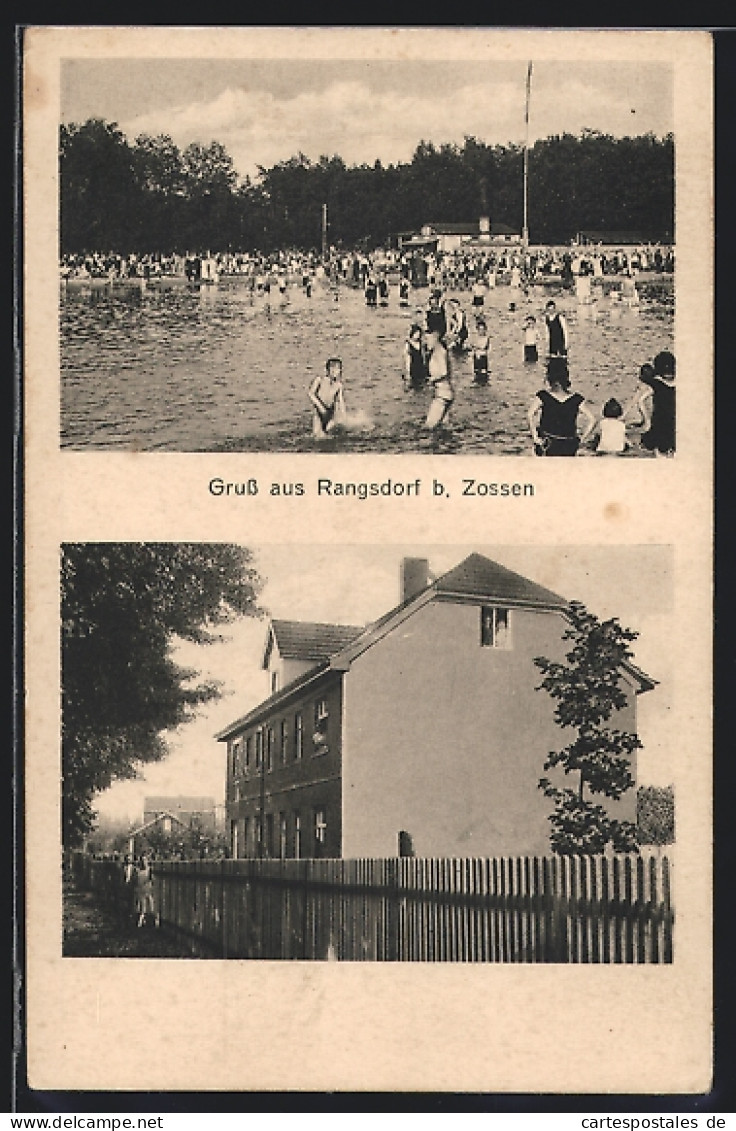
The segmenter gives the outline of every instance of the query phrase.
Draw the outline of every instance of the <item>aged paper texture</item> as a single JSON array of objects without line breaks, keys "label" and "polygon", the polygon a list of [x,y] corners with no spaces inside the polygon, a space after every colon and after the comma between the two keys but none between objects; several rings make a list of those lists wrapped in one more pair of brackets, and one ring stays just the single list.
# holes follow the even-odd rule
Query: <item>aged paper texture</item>
[{"label": "aged paper texture", "polygon": [[[23,93],[26,682],[25,801],[29,1084],[38,1089],[253,1091],[275,1090],[647,1093],[707,1092],[711,1078],[711,883],[712,255],[713,251],[712,46],[708,34],[688,31],[508,31],[491,29],[139,28],[36,27],[24,32]],[[673,692],[669,770],[677,804],[674,961],[668,965],[225,961],[62,957],[60,779],[59,561],[63,543],[106,542],[234,542],[256,547],[332,548],[337,562],[346,547],[524,547],[562,553],[578,546],[611,579],[620,556],[658,547],[672,562],[673,599],[668,615]],[[226,67],[244,59],[298,70],[300,60],[365,64],[463,68],[477,77],[508,64],[564,62],[609,72],[616,97],[619,66],[671,69],[676,165],[676,301],[673,347],[681,370],[675,458],[538,460],[526,448],[517,455],[412,446],[355,450],[202,450],[196,445],[143,441],[142,447],[65,444],[60,354],[58,151],[62,104],[90,61],[119,82],[118,63],[130,65],[130,83],[145,84],[146,69],[190,60]],[[426,489],[418,498],[319,498],[318,477],[367,482],[421,480]],[[208,486],[215,476],[229,482],[302,482],[303,497],[215,497]],[[534,483],[533,497],[463,497],[461,481]],[[417,88],[407,87],[395,106],[397,123],[424,94],[417,70]],[[209,379],[205,360],[201,387],[192,390],[192,417]],[[441,144],[445,130],[426,121],[426,138]],[[113,121],[114,100],[101,99],[99,117]],[[448,485],[449,499],[430,494],[433,479]],[[632,376],[646,357],[632,356],[626,363]],[[119,90],[120,115],[136,116]],[[309,99],[295,128],[308,129]],[[224,759],[213,734],[209,759]],[[195,84],[178,108],[201,97]],[[144,120],[140,132],[168,132]],[[482,131],[472,121],[460,134]]]}]

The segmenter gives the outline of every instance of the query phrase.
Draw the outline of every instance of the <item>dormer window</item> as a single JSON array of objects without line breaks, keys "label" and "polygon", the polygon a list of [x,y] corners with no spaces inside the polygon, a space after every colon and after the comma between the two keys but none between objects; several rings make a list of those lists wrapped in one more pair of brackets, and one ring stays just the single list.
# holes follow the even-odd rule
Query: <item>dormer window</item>
[{"label": "dormer window", "polygon": [[510,609],[494,606],[486,606],[481,609],[481,645],[507,651],[511,648],[510,617]]}]

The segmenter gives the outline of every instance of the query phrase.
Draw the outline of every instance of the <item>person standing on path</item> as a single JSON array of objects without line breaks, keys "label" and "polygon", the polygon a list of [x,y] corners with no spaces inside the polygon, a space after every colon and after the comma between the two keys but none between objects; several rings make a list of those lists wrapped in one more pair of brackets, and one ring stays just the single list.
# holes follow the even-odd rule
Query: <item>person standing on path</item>
[{"label": "person standing on path", "polygon": [[137,927],[142,927],[148,914],[152,916],[156,927],[160,926],[160,918],[155,909],[153,882],[152,872],[147,857],[143,856],[140,860],[135,877],[136,891],[135,909],[138,916]]}]

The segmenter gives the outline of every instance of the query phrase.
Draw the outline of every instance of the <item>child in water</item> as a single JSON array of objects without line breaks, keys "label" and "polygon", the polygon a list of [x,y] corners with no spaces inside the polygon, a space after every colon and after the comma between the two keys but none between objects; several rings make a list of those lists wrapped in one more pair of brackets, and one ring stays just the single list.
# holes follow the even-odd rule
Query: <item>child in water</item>
[{"label": "child in water", "polygon": [[601,455],[614,455],[621,454],[627,450],[629,446],[626,439],[626,431],[623,406],[615,399],[611,397],[603,407],[602,416],[596,427],[597,435],[594,442],[596,454]]},{"label": "child in water", "polygon": [[324,439],[337,423],[344,422],[346,412],[342,379],[342,360],[334,356],[326,361],[325,374],[316,376],[308,390],[309,399],[313,406],[313,434],[315,439]]},{"label": "child in water", "polygon": [[479,384],[488,384],[488,358],[490,347],[490,339],[487,329],[487,325],[484,319],[480,318],[476,321],[476,332],[472,343],[473,355],[474,383]]},{"label": "child in water", "polygon": [[536,319],[534,315],[530,314],[526,317],[524,324],[524,363],[535,363],[538,358]]}]

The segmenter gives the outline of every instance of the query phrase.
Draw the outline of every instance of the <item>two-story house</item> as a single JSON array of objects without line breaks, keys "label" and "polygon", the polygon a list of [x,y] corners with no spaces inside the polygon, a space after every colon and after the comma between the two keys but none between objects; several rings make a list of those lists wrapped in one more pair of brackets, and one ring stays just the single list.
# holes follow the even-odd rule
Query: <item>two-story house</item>
[{"label": "two-story house", "polygon": [[[405,559],[401,567],[401,603],[367,627],[274,620],[270,625],[262,661],[270,693],[265,701],[216,735],[227,747],[227,809],[233,856],[316,857],[383,857],[411,851],[421,856],[476,856],[542,854],[549,851],[549,802],[537,787],[546,756],[566,738],[554,722],[552,701],[539,687],[541,673],[533,662],[536,657],[564,658],[567,600],[481,555],[473,553],[453,569],[432,580],[425,559]],[[617,728],[636,731],[636,697],[655,683],[631,664],[620,671],[628,703],[615,719]],[[634,789],[612,806],[621,819],[635,819]]]}]

